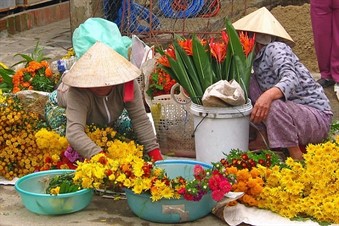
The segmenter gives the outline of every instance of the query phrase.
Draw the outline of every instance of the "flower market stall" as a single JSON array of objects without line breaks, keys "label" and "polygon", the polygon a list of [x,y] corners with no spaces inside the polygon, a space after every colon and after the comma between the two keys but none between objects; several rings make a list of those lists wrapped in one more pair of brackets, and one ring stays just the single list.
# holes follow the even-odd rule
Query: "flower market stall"
[{"label": "flower market stall", "polygon": [[[308,146],[304,162],[296,162],[289,158],[284,163],[279,157],[269,150],[262,150],[258,152],[248,152],[244,150],[233,150],[216,161],[208,163],[195,162],[188,170],[187,175],[172,175],[161,168],[161,163],[154,163],[143,157],[143,147],[137,144],[134,140],[130,140],[110,128],[100,128],[89,125],[86,132],[96,144],[102,146],[107,152],[99,154],[88,160],[84,160],[77,152],[70,147],[65,137],[51,130],[45,123],[41,112],[36,112],[26,99],[19,98],[19,94],[26,90],[31,90],[50,93],[50,81],[55,85],[60,74],[50,76],[49,65],[40,57],[40,64],[32,63],[33,57],[23,69],[15,70],[1,67],[2,83],[13,92],[3,89],[0,97],[0,118],[1,122],[0,139],[0,176],[10,180],[17,177],[21,178],[37,171],[45,171],[53,169],[74,169],[74,174],[71,181],[79,188],[86,189],[113,191],[127,191],[139,197],[143,194],[148,194],[147,202],[161,205],[163,201],[184,199],[194,205],[198,202],[207,198],[212,207],[206,213],[212,212],[219,217],[222,223],[233,225],[244,223],[256,225],[263,222],[256,221],[255,217],[266,213],[260,213],[255,211],[264,210],[280,215],[282,222],[291,225],[298,222],[305,225],[310,224],[339,224],[339,214],[337,208],[339,199],[338,195],[339,140],[329,140],[321,144]],[[62,195],[61,184],[48,191],[54,196]],[[230,202],[224,195],[229,195],[235,192],[239,192],[243,195]],[[179,222],[198,220],[187,218],[183,215]],[[253,217],[247,215],[251,209]],[[157,221],[151,218],[146,221]],[[184,87],[186,91],[190,89]],[[245,215],[240,214],[245,211]]]}]

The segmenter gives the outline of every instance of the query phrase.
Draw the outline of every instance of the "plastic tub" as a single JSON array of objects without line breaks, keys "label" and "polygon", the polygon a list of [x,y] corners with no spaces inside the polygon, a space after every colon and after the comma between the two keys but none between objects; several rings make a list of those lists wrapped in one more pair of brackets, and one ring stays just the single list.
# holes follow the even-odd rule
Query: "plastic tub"
[{"label": "plastic tub", "polygon": [[[188,201],[183,198],[179,199],[163,199],[159,201],[153,202],[152,201],[149,194],[141,194],[139,195],[128,189],[125,189],[128,204],[133,213],[139,217],[146,220],[159,223],[178,223],[194,221],[209,214],[216,203],[212,198],[210,194],[206,194],[200,201]],[[208,164],[191,160],[165,160],[156,162],[157,166],[166,170],[167,173],[170,178],[174,178],[178,176],[182,176],[188,180],[193,180],[193,169],[196,164],[200,164],[205,168],[211,168],[212,166]]]},{"label": "plastic tub", "polygon": [[93,195],[93,191],[90,189],[83,189],[75,192],[56,195],[45,194],[46,185],[46,181],[55,176],[60,175],[66,173],[74,172],[74,170],[47,170],[29,174],[18,179],[15,184],[15,189],[20,195],[22,202],[27,209],[32,212],[43,215],[58,215],[71,213],[76,212],[83,209],[88,206],[92,199]]}]

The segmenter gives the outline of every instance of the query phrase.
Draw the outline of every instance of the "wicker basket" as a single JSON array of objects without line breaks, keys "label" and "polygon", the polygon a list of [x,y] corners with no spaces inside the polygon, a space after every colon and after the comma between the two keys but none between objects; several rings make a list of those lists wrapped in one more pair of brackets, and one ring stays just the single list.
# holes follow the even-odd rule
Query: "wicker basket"
[{"label": "wicker basket", "polygon": [[178,156],[183,157],[190,157],[195,158],[195,146],[194,137],[192,137],[193,132],[194,128],[193,121],[193,117],[190,112],[190,104],[185,105],[181,105],[175,102],[171,97],[171,95],[162,95],[154,98],[151,102],[150,106],[151,112],[153,119],[158,141],[160,146],[161,152],[166,155]]}]

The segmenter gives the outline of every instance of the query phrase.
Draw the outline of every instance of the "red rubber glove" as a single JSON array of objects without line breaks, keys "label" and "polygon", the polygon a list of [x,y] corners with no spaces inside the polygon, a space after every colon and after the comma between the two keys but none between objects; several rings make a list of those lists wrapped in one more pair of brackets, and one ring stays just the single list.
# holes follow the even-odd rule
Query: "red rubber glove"
[{"label": "red rubber glove", "polygon": [[161,153],[159,149],[157,148],[149,152],[148,153],[148,154],[154,162],[156,161],[163,160],[162,154]]}]

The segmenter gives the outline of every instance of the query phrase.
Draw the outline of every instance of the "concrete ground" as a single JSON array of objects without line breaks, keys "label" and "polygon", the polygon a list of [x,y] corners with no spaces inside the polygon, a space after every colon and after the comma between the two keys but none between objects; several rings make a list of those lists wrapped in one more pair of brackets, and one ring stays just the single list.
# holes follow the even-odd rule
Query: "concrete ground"
[{"label": "concrete ground", "polygon": [[[22,204],[19,196],[12,185],[0,185],[0,226],[25,225],[91,225],[120,225],[127,226],[136,225],[148,226],[161,224],[154,223],[142,220],[133,214],[129,208],[125,200],[116,201],[96,195],[88,207],[80,212],[61,216],[44,216],[35,214],[28,211]],[[41,47],[43,47],[45,54],[53,60],[59,59],[67,53],[67,49],[72,46],[69,20],[63,20],[42,27],[38,27],[15,35],[9,35],[5,32],[0,33],[0,62],[11,65],[21,60],[20,57],[12,57],[18,53],[31,53],[38,40]],[[221,225],[225,225],[225,223],[211,214],[194,222],[175,225],[211,225],[216,226]],[[332,87],[325,90],[330,100],[334,113],[334,120],[339,120],[339,102],[336,97]],[[319,78],[319,74],[314,73],[315,78]]]}]

